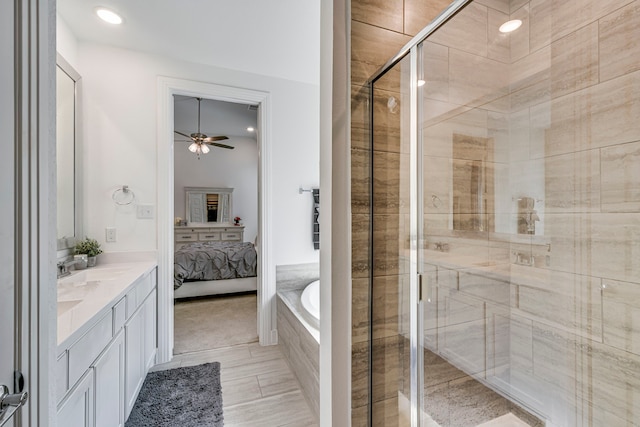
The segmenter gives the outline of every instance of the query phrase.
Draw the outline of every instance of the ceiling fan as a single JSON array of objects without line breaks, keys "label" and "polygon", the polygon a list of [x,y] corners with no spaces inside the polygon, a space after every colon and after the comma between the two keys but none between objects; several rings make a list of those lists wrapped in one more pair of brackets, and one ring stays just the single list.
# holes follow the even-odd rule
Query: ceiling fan
[{"label": "ceiling fan", "polygon": [[202,98],[197,97],[198,105],[198,131],[189,135],[174,130],[175,133],[190,139],[192,141],[182,141],[185,142],[192,142],[188,149],[198,155],[208,153],[209,151],[208,145],[214,146],[227,149],[234,149],[235,147],[217,142],[215,141],[227,140],[228,136],[213,136],[209,137],[205,134],[201,133],[200,129],[201,109],[201,102]]}]

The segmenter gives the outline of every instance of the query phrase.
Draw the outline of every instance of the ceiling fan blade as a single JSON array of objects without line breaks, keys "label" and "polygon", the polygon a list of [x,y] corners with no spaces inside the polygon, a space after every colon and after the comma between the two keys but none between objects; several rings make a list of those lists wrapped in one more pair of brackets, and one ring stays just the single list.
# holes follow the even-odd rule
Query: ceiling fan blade
[{"label": "ceiling fan blade", "polygon": [[213,142],[209,142],[206,144],[222,148],[229,149],[234,149],[235,147],[224,144],[217,143]]},{"label": "ceiling fan blade", "polygon": [[207,137],[203,139],[203,142],[208,142],[206,143],[217,141],[225,140],[230,139],[226,136],[214,136],[210,137]]},{"label": "ceiling fan blade", "polygon": [[178,131],[173,130],[175,131],[174,132],[182,136],[192,139],[191,136]]}]

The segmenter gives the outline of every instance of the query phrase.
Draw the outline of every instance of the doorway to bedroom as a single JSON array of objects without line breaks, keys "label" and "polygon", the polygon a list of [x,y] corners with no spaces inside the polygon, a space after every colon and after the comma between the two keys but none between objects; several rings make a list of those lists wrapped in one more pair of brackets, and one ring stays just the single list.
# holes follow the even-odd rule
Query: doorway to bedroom
[{"label": "doorway to bedroom", "polygon": [[257,307],[257,254],[255,245],[258,232],[258,145],[256,135],[258,115],[258,105],[242,104],[194,96],[174,95],[174,210],[174,288],[174,355],[258,342]]}]

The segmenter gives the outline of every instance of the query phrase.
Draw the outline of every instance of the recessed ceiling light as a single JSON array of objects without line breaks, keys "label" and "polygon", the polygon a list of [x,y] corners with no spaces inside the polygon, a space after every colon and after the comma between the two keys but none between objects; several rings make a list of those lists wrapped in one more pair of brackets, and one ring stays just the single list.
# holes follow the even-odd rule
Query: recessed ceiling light
[{"label": "recessed ceiling light", "polygon": [[417,82],[417,86],[420,87],[425,85],[426,84],[425,80],[419,79]]},{"label": "recessed ceiling light", "polygon": [[101,7],[95,10],[96,14],[104,21],[108,23],[116,25],[120,24],[124,21],[121,16],[111,10]]},{"label": "recessed ceiling light", "polygon": [[252,127],[247,127],[247,131],[249,132],[253,132],[255,129]]},{"label": "recessed ceiling light", "polygon": [[499,27],[499,31],[503,33],[508,33],[516,30],[522,25],[522,21],[518,19],[514,19],[516,20],[511,20],[504,23]]}]

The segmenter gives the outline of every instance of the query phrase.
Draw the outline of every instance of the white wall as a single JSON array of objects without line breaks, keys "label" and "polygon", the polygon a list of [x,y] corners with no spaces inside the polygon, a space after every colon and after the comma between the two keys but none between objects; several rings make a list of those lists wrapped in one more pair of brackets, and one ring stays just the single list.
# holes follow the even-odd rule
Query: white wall
[{"label": "white wall", "polygon": [[[182,61],[188,61],[274,77],[314,84],[319,81],[319,0],[238,1],[218,0],[194,1],[172,1],[138,0],[134,1],[112,0],[102,2],[81,0],[57,0],[58,12],[65,18],[78,40],[106,44],[122,48],[145,52]],[[124,24],[116,27],[100,21],[92,9],[101,4],[112,7],[123,15]]]},{"label": "white wall", "polygon": [[60,15],[56,13],[56,49],[71,66],[77,69],[77,65],[78,43],[76,38],[73,34],[68,25]]},{"label": "white wall", "polygon": [[234,188],[233,197],[233,209],[230,213],[231,218],[241,216],[244,227],[244,240],[252,242],[257,235],[258,217],[258,152],[256,140],[251,138],[241,137],[231,137],[223,143],[236,147],[232,150],[212,147],[208,154],[201,155],[200,159],[188,150],[189,143],[174,146],[174,206],[174,217],[186,218],[185,187],[219,187]]},{"label": "white wall", "polygon": [[[78,47],[78,71],[83,77],[84,91],[83,126],[85,176],[85,229],[88,236],[98,239],[106,252],[157,250],[156,219],[136,219],[135,206],[116,206],[110,197],[119,186],[128,185],[136,195],[137,203],[157,205],[156,167],[157,76],[166,76],[269,92],[271,96],[272,161],[274,174],[271,178],[274,196],[273,206],[274,260],[276,265],[318,262],[318,252],[313,250],[311,239],[311,221],[312,199],[309,193],[299,195],[298,186],[310,187],[319,185],[319,86],[204,65],[171,60],[161,57],[82,41]],[[117,243],[105,243],[105,227],[117,227]]]}]

